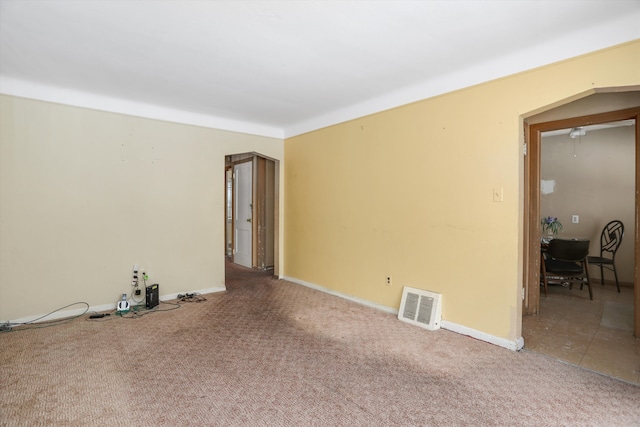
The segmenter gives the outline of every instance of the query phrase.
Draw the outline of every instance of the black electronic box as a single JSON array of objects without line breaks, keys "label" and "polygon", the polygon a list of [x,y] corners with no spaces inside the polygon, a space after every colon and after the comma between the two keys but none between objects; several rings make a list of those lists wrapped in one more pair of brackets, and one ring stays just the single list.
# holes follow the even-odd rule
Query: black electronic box
[{"label": "black electronic box", "polygon": [[146,309],[150,309],[153,308],[159,304],[159,284],[153,284],[146,287]]}]

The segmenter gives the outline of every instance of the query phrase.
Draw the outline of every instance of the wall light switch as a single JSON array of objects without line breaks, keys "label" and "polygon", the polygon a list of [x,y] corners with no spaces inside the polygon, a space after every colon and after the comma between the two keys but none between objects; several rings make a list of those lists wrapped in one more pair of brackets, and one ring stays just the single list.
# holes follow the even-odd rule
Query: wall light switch
[{"label": "wall light switch", "polygon": [[496,202],[503,202],[503,188],[494,188],[493,191],[493,201]]}]

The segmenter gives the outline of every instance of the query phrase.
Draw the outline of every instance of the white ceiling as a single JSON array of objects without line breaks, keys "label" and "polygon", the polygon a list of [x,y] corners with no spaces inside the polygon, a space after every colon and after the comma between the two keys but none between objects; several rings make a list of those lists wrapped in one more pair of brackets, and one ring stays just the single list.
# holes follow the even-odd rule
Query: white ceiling
[{"label": "white ceiling", "polygon": [[0,0],[0,92],[9,94],[141,116],[276,137],[286,137],[600,49],[640,38],[640,0],[489,0],[361,1],[85,0]]}]

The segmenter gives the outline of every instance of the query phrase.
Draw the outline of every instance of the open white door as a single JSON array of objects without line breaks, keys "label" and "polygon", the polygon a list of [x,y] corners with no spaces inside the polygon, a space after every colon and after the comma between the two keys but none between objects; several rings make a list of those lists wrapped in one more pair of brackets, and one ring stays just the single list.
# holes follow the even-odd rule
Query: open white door
[{"label": "open white door", "polygon": [[234,250],[234,263],[251,268],[252,266],[252,166],[252,162],[246,162],[234,165],[234,180],[235,184],[234,191],[234,241],[235,245]]}]

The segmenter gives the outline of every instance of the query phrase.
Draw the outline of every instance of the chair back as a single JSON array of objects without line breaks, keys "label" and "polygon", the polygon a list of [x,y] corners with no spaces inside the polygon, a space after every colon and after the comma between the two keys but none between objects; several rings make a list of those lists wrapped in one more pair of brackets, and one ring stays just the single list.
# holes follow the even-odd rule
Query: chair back
[{"label": "chair back", "polygon": [[555,238],[550,241],[547,253],[556,260],[578,262],[583,260],[588,256],[590,241],[588,240],[578,240],[574,239],[570,240],[564,239],[555,239]]},{"label": "chair back", "polygon": [[606,225],[603,229],[601,235],[600,241],[601,245],[601,257],[603,252],[611,252],[614,256],[616,252],[621,244],[624,233],[624,226],[622,222],[618,220],[613,220]]}]

